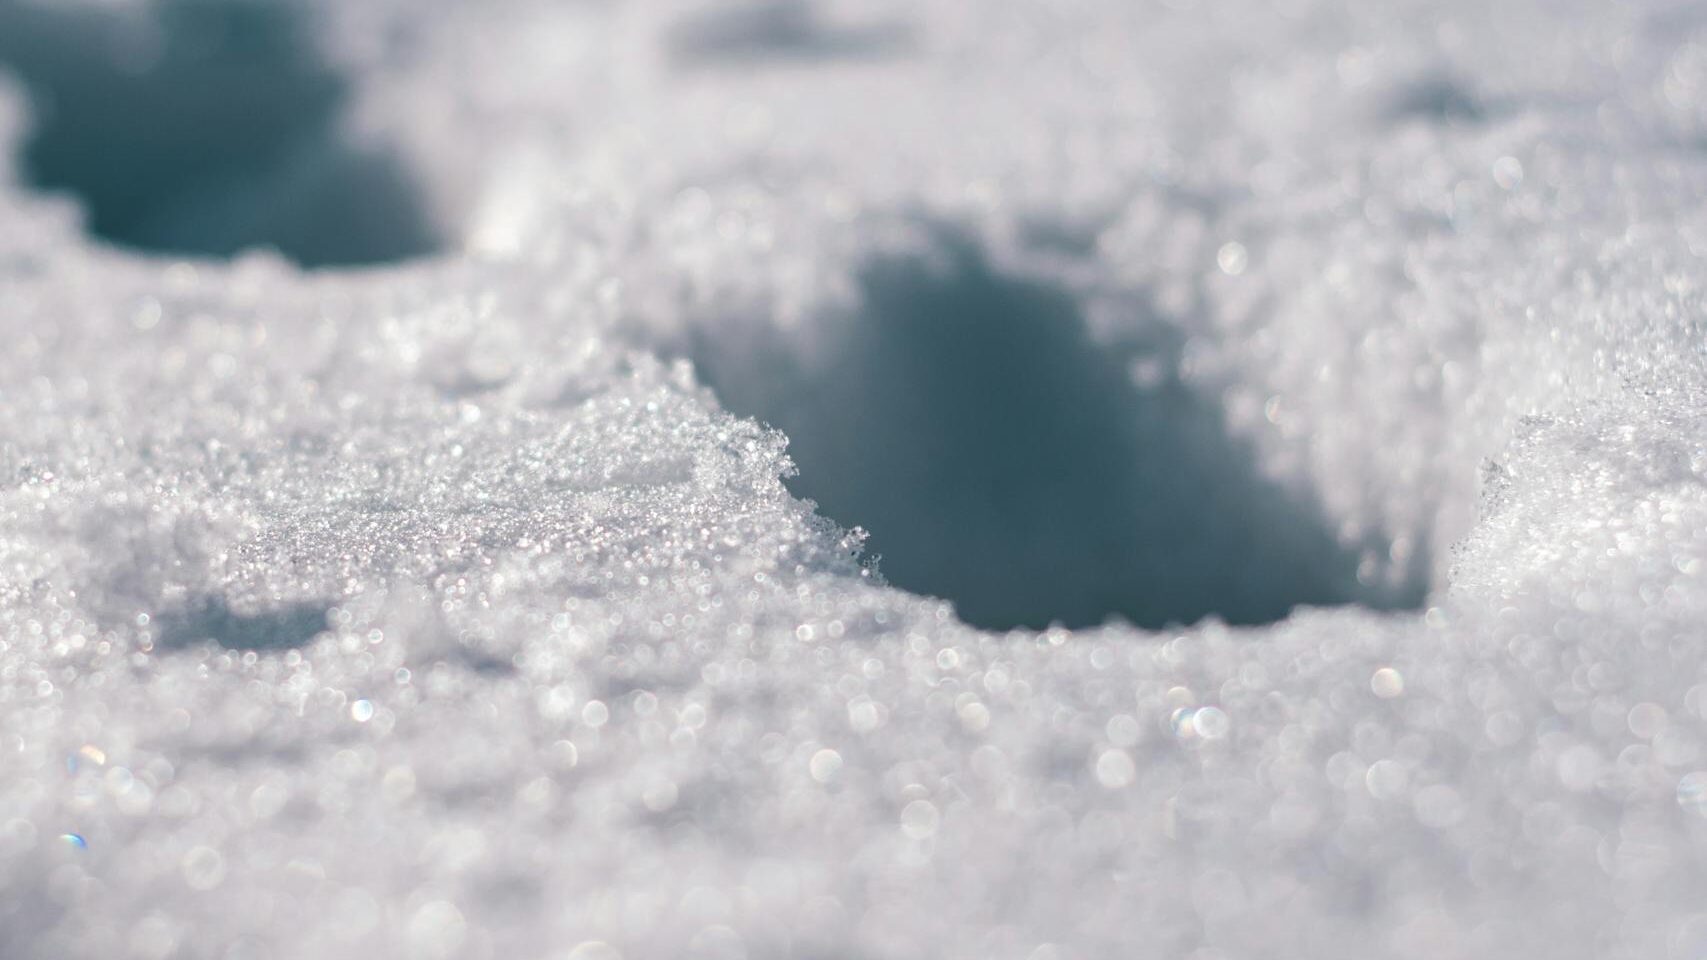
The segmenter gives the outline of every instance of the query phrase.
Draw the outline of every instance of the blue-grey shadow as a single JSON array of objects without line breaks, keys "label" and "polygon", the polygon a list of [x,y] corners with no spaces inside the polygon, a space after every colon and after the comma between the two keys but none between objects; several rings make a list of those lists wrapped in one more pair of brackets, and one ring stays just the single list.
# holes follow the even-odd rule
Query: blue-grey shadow
[{"label": "blue-grey shadow", "polygon": [[34,126],[22,155],[24,173],[38,188],[72,193],[83,201],[90,232],[120,246],[172,254],[226,256],[254,247],[271,247],[306,267],[373,264],[425,255],[441,244],[407,171],[386,152],[343,142],[339,121],[346,85],[317,55],[298,6],[263,0],[162,0],[129,9],[0,0],[0,67],[19,75],[30,94]]},{"label": "blue-grey shadow", "polygon": [[323,603],[294,603],[253,613],[239,613],[219,598],[204,598],[181,609],[161,614],[153,620],[162,647],[174,649],[211,641],[224,649],[244,651],[282,650],[303,646],[328,628],[327,618],[329,606]]},{"label": "blue-grey shadow", "polygon": [[[1378,595],[1357,583],[1358,551],[1339,544],[1313,505],[1264,479],[1245,445],[1227,434],[1218,410],[1175,376],[1181,344],[1170,327],[1154,321],[1138,324],[1143,338],[1114,347],[1092,341],[1073,296],[1048,284],[1000,275],[964,238],[944,237],[939,257],[877,260],[863,271],[858,315],[826,321],[833,343],[806,349],[766,335],[740,336],[725,327],[703,334],[692,350],[699,372],[729,409],[767,421],[785,431],[800,472],[790,486],[839,523],[865,526],[885,577],[895,586],[952,600],[962,620],[986,628],[1092,625],[1120,617],[1147,628],[1194,621],[1213,615],[1239,625],[1283,619],[1297,605],[1415,606],[1423,597],[1422,577],[1398,594]],[[1133,376],[1134,366],[1153,371],[1148,379]]]},{"label": "blue-grey shadow", "polygon": [[831,23],[807,0],[761,0],[716,8],[692,16],[675,25],[666,39],[674,62],[685,67],[739,67],[890,58],[904,53],[912,46],[912,32],[905,23],[889,21],[857,25]]}]

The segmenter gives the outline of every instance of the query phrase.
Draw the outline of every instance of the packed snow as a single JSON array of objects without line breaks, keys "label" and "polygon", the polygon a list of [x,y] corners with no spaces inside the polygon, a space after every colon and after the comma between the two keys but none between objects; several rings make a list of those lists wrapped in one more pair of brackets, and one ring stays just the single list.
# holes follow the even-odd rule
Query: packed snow
[{"label": "packed snow", "polygon": [[0,0],[0,958],[753,960],[1707,957],[1707,8],[1668,0],[1355,3],[1351,0],[588,0]]}]

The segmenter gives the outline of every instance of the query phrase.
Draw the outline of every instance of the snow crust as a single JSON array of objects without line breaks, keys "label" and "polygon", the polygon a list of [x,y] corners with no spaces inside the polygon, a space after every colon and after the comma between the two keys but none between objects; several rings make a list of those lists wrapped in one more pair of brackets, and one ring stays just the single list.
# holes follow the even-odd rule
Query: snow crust
[{"label": "snow crust", "polygon": [[[209,82],[185,30],[218,6],[0,2],[0,225],[0,957],[505,958],[1701,957],[1707,954],[1707,394],[1701,285],[1707,278],[1707,16],[1689,3],[1006,2],[331,3],[268,9],[300,28],[282,74],[337,77],[339,104],[274,156],[157,213],[169,249],[218,254],[267,237],[277,246],[218,261],[147,251],[101,227],[33,148],[55,123],[112,146],[90,175],[140,155],[160,171],[215,144],[184,92]],[[361,205],[369,163],[397,163],[414,194]],[[110,104],[132,76],[155,78],[145,106],[49,116],[54,104]],[[407,244],[338,248],[345,214]],[[62,17],[122,40],[105,60]],[[303,270],[420,251],[387,267]],[[114,84],[67,100],[59,83]],[[313,213],[291,234],[273,211]]]}]

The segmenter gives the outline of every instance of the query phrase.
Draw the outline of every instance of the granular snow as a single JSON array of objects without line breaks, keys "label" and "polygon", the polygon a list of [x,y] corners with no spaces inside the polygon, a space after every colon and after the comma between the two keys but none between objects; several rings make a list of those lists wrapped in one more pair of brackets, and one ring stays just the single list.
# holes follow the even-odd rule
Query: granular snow
[{"label": "granular snow", "polygon": [[[1707,400],[1702,291],[1707,275],[1707,15],[1687,3],[1153,2],[375,2],[252,6],[261,0],[0,1],[0,224],[0,955],[9,958],[781,958],[1698,957],[1707,954]],[[194,99],[222,84],[283,95],[308,132],[220,178],[179,176],[223,144]],[[245,86],[221,72],[251,13],[276,24]],[[133,159],[152,228],[104,229]],[[54,135],[102,144],[100,157],[48,150]],[[304,75],[336,91],[332,107],[299,97]]]}]

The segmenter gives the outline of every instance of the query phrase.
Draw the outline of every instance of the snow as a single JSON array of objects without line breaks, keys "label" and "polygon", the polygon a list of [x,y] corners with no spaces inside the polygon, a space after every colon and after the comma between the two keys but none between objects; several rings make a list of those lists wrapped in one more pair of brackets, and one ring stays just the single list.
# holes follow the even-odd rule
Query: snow
[{"label": "snow", "polygon": [[0,956],[26,958],[908,958],[1707,957],[1707,370],[1702,348],[1707,215],[1707,17],[1689,3],[1130,2],[332,2],[0,0],[0,609]]}]

